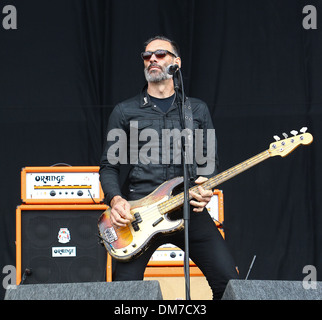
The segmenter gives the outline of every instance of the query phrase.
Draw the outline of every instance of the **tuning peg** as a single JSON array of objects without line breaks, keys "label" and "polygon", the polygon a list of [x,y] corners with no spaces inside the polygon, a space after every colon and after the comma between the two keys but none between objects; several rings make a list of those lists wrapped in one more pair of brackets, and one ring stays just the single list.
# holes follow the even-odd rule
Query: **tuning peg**
[{"label": "tuning peg", "polygon": [[298,133],[298,131],[294,130],[293,129],[290,133],[294,136],[296,136]]},{"label": "tuning peg", "polygon": [[276,135],[274,135],[274,139],[277,141],[281,140],[280,139],[280,137]]},{"label": "tuning peg", "polygon": [[301,128],[300,132],[303,133],[305,133],[306,132],[308,128],[306,127],[302,127],[304,128]]},{"label": "tuning peg", "polygon": [[283,135],[285,139],[289,137],[288,136],[286,133],[282,133],[282,135]]}]

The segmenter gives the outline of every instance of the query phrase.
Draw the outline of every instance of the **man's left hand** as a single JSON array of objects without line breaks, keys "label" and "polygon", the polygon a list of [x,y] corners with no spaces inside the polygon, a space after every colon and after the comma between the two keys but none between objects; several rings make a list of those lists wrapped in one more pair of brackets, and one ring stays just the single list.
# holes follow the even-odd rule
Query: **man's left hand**
[{"label": "man's left hand", "polygon": [[[206,190],[202,187],[198,185],[199,194],[195,192],[191,191],[189,191],[189,193],[193,199],[193,200],[190,201],[190,204],[195,207],[193,210],[195,212],[202,212],[204,208],[208,203],[210,201],[213,194],[212,190]],[[208,180],[207,178],[203,177],[200,176],[195,182],[197,184],[201,184]]]}]

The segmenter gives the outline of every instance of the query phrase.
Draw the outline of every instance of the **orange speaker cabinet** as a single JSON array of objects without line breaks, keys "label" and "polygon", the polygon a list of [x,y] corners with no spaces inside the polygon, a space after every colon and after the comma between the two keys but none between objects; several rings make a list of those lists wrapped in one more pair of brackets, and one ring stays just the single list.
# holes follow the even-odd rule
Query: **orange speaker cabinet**
[{"label": "orange speaker cabinet", "polygon": [[80,204],[72,205],[21,205],[16,208],[16,282],[18,286],[21,283],[22,277],[26,269],[32,269],[31,275],[27,277],[25,283],[52,283],[75,282],[102,281],[111,281],[111,262],[107,255],[106,249],[99,244],[97,226],[97,222],[100,215],[106,210],[107,206],[103,204],[91,205],[84,205]]}]

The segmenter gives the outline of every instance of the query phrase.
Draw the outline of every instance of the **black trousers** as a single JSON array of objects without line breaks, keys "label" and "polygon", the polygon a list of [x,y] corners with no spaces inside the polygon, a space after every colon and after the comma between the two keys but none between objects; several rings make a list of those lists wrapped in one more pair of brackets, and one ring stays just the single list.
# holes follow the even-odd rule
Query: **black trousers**
[{"label": "black trousers", "polygon": [[[222,296],[229,280],[238,278],[238,274],[236,270],[236,266],[225,241],[221,235],[206,209],[202,213],[198,213],[191,211],[190,215],[189,234],[189,245],[190,257],[204,274],[212,290],[213,295],[213,299],[220,299]],[[113,260],[113,281],[143,280],[145,268],[155,250],[162,244],[171,243],[184,250],[184,230],[166,236],[162,236],[154,241],[147,251],[136,259],[128,262],[122,262]]]}]

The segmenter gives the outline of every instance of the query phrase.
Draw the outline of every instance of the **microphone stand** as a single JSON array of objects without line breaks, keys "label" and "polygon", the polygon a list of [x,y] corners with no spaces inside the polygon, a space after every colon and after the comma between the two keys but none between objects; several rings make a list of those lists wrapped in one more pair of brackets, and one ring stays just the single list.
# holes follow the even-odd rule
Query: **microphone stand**
[{"label": "microphone stand", "polygon": [[[184,228],[185,256],[184,254],[184,266],[185,284],[186,300],[190,300],[190,277],[189,254],[189,229],[190,215],[189,192],[189,175],[187,166],[186,161],[186,150],[184,142],[184,139],[181,135],[181,146],[183,156],[183,160],[184,196],[183,212]],[[176,93],[176,97],[178,106],[182,129],[185,129],[185,109],[184,105],[185,99],[184,89],[182,75],[180,68],[179,67],[173,75],[174,88]],[[182,96],[180,107],[179,90],[180,86],[178,76],[180,76],[181,88]]]}]

